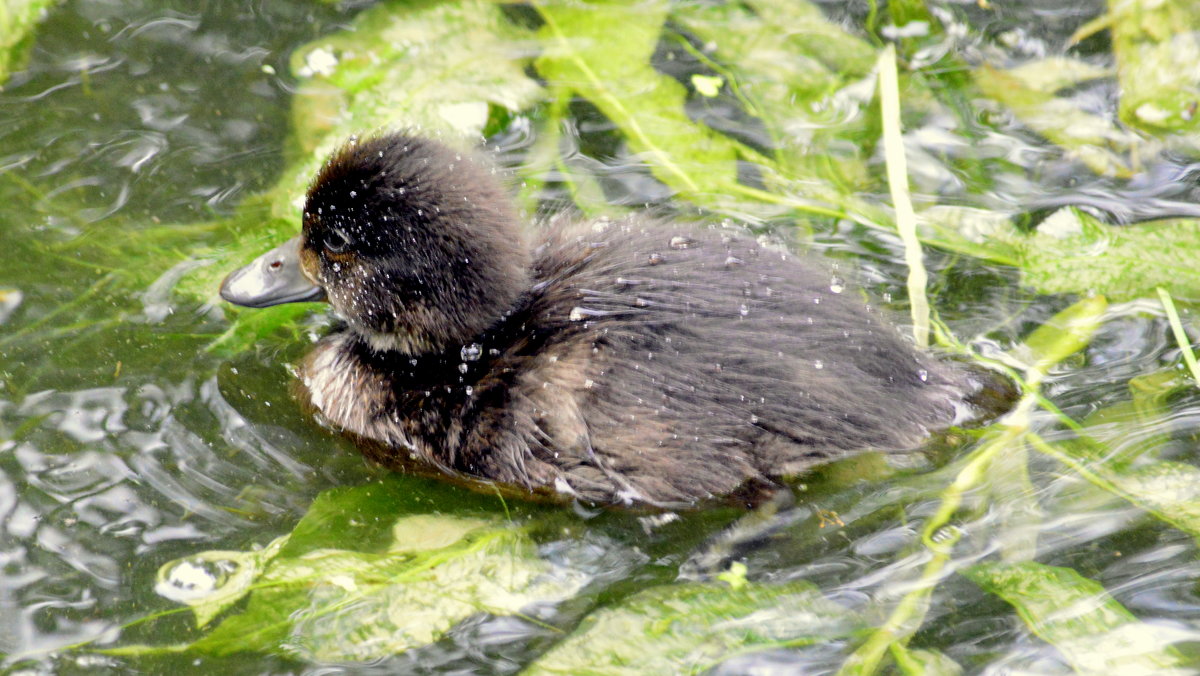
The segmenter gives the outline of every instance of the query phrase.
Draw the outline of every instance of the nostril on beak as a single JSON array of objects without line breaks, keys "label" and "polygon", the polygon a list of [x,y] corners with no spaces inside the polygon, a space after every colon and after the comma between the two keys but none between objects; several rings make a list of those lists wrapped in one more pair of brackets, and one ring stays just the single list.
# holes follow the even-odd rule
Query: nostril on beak
[{"label": "nostril on beak", "polygon": [[221,285],[220,294],[226,301],[248,307],[266,307],[283,303],[323,300],[324,291],[305,277],[299,265],[299,238],[293,238],[243,267],[230,273]]}]

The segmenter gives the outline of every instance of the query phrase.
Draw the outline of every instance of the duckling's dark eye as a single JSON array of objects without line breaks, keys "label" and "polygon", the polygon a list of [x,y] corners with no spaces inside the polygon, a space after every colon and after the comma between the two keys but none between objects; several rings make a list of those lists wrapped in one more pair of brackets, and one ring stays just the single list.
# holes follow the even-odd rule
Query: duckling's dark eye
[{"label": "duckling's dark eye", "polygon": [[333,253],[341,253],[345,251],[349,245],[353,243],[351,238],[346,232],[339,228],[331,228],[326,235],[324,241],[324,245],[327,250]]}]

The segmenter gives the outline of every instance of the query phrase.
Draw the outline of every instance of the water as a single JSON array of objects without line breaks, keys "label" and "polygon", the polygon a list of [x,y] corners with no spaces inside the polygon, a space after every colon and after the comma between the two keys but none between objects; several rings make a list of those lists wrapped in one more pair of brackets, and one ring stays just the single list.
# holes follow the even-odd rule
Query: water
[{"label": "water", "polygon": [[[130,290],[123,282],[122,243],[153,235],[157,227],[228,215],[243,198],[268,186],[284,165],[292,48],[343,27],[361,8],[356,5],[218,3],[164,10],[158,3],[69,2],[53,10],[37,33],[28,68],[15,74],[0,93],[0,406],[0,654],[29,673],[120,672],[135,668],[188,673],[470,672],[514,673],[553,644],[588,612],[656,584],[708,574],[706,556],[726,566],[709,541],[742,514],[718,508],[671,518],[514,504],[417,477],[392,475],[364,464],[350,445],[314,424],[291,397],[286,369],[331,322],[326,316],[306,319],[297,335],[272,335],[233,359],[204,350],[226,328],[220,306],[182,302],[168,290],[195,260]],[[196,637],[186,614],[120,630],[149,615],[179,608],[155,592],[155,573],[166,562],[208,550],[251,550],[289,532],[324,490],[383,481],[405,511],[562,520],[560,532],[538,537],[542,556],[587,578],[582,592],[530,622],[510,617],[475,616],[432,645],[371,665],[334,665],[246,653],[223,658],[170,656],[141,661],[64,648],[86,642],[174,644]],[[891,468],[872,455],[823,469],[796,487],[800,502],[765,536],[737,545],[728,557],[746,563],[748,579],[765,582],[812,581],[835,603],[869,613],[898,594],[893,584],[920,570],[919,529],[953,475],[941,467],[974,447],[969,437],[937,441],[927,454],[897,459]],[[1043,512],[1037,561],[1072,568],[1098,582],[1139,618],[1200,640],[1199,568],[1193,539],[1090,485],[1051,459],[1031,453],[1032,485]],[[1139,301],[1115,306],[1085,354],[1050,374],[1043,391],[1075,420],[1129,399],[1129,380],[1175,367],[1179,352],[1157,307]],[[941,583],[913,645],[935,647],[973,672],[1011,668],[1060,674],[1067,669],[1055,651],[1014,620],[1011,607],[953,573]],[[928,259],[937,311],[955,335],[986,353],[1008,348],[1070,301],[1021,288],[1014,270],[932,251]],[[876,299],[905,298],[903,251],[895,237],[845,222],[815,233],[813,250],[837,266],[830,288],[841,293],[850,277]],[[613,146],[612,125],[582,102],[571,111],[572,164],[596,173],[609,201],[620,206],[660,205],[671,193]],[[1020,5],[997,12],[966,9],[982,50],[997,40],[1024,56],[1054,53],[1080,21],[1102,9],[1095,3],[1067,11]],[[1077,184],[1028,181],[980,194],[952,152],[913,161],[914,184],[921,192],[980,206],[1069,193]],[[1112,430],[1114,451],[1166,434],[1161,456],[1195,464],[1200,392],[1186,386],[1171,391],[1162,421],[1126,421]],[[840,666],[849,648],[835,643],[740,656],[719,666],[718,673],[824,673]],[[968,527],[980,547],[961,564],[1013,543],[989,540],[1023,503],[1012,495],[970,496]],[[986,132],[984,147],[1021,148],[1041,157],[1050,151],[1006,121],[979,120],[979,128],[950,130],[964,138]],[[515,163],[535,140],[529,124],[515,120],[491,143]],[[759,128],[733,117],[722,127],[767,144]],[[1102,183],[1087,188],[1113,205],[1123,203],[1119,189]],[[106,262],[79,255],[98,239],[113,251]],[[463,347],[463,361],[478,359],[481,345]],[[567,199],[566,188],[551,180],[549,195]],[[773,224],[786,236],[787,218]]]}]

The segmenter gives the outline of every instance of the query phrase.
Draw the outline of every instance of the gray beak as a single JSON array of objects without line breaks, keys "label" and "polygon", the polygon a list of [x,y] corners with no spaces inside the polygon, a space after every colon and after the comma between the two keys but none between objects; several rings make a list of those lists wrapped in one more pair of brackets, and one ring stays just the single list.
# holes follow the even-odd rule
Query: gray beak
[{"label": "gray beak", "polygon": [[324,290],[307,279],[302,272],[299,259],[300,237],[298,236],[263,254],[247,265],[230,273],[221,284],[220,294],[223,299],[233,304],[255,308],[261,308],[291,302],[320,301],[325,299]]}]

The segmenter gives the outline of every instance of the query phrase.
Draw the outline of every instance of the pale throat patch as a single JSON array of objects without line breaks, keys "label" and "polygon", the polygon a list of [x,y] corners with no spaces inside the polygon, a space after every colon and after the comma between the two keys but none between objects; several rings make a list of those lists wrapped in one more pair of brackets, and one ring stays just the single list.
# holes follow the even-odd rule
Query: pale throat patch
[{"label": "pale throat patch", "polygon": [[432,351],[432,347],[428,342],[410,334],[389,333],[370,330],[359,327],[355,327],[358,334],[377,352],[394,351],[410,355],[418,355]]},{"label": "pale throat patch", "polygon": [[349,351],[350,335],[340,334],[324,339],[304,362],[301,371],[301,378],[313,406],[334,425],[348,432],[409,451],[414,458],[425,456],[393,416],[375,416],[372,411],[382,403],[377,401],[372,391],[385,386],[379,376],[366,369]]}]

